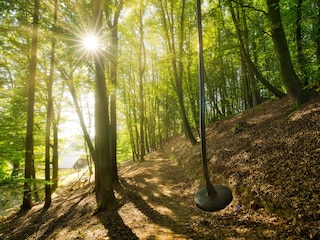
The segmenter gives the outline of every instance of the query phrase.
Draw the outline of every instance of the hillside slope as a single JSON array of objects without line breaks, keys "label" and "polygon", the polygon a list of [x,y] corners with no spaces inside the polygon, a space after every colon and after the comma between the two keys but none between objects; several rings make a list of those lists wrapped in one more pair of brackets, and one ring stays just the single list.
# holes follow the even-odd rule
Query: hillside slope
[{"label": "hillside slope", "polygon": [[[240,204],[248,205],[253,209],[263,208],[283,216],[288,217],[300,222],[301,231],[306,228],[319,232],[320,220],[320,93],[315,93],[307,104],[302,105],[299,110],[295,110],[294,105],[289,98],[267,102],[231,118],[207,126],[207,149],[211,172],[213,182],[222,182],[230,185]],[[201,177],[202,171],[199,167],[201,160],[198,146],[191,146],[187,143],[180,145],[181,141],[173,139],[167,152],[175,159],[191,174],[197,178]],[[193,169],[198,169],[197,173]]]},{"label": "hillside slope", "polygon": [[203,184],[201,164],[200,145],[191,146],[182,135],[173,138],[165,144],[164,148],[147,156],[145,162],[126,162],[119,168],[120,184],[114,188],[118,203],[114,211],[95,213],[95,199],[92,183],[77,189],[60,189],[60,195],[55,196],[51,207],[45,212],[41,211],[43,204],[38,204],[29,212],[13,215],[0,219],[0,239],[10,240],[17,239],[144,239],[290,239],[320,239],[320,96],[319,92],[298,110],[294,110],[292,102],[287,98],[268,102],[228,119],[211,124],[207,128],[207,142],[210,173],[213,181],[229,185],[233,192],[234,198],[230,205],[222,211],[214,213],[203,212],[194,205],[193,198],[194,194]]}]

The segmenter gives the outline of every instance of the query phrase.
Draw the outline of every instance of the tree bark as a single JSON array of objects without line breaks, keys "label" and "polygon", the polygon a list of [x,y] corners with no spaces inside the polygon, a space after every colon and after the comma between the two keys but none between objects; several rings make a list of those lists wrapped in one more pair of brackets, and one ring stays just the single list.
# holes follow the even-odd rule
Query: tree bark
[{"label": "tree bark", "polygon": [[33,24],[32,41],[31,55],[30,66],[30,73],[28,83],[28,114],[26,140],[26,145],[25,168],[25,180],[24,187],[23,202],[20,210],[27,210],[31,209],[33,205],[32,201],[31,188],[31,182],[32,176],[34,169],[34,158],[33,151],[34,147],[33,140],[34,116],[34,106],[35,92],[36,74],[37,56],[38,34],[39,14],[40,0],[35,0],[34,3]]},{"label": "tree bark", "polygon": [[[106,85],[104,55],[99,53],[94,55],[94,60],[96,76],[95,79],[95,161],[96,165],[95,169],[96,179],[95,185],[97,205],[98,211],[101,211],[111,209],[115,202],[115,198],[113,190],[113,185],[110,148],[110,129],[109,110]],[[104,1],[100,0],[93,0],[92,3],[93,23],[95,28],[99,33],[102,28],[102,11],[104,8]]]},{"label": "tree bark", "polygon": [[144,162],[145,151],[146,147],[145,146],[145,105],[143,82],[143,81],[145,70],[145,65],[146,57],[144,41],[143,17],[144,11],[142,4],[143,3],[140,3],[139,16],[139,31],[140,35],[139,44],[140,44],[139,49],[139,95],[140,103],[139,101],[140,121],[140,156],[139,160]]},{"label": "tree bark", "polygon": [[[110,99],[110,125],[111,123],[110,130],[110,152],[112,173],[112,177],[114,182],[118,182],[119,180],[117,166],[117,116],[116,112],[117,102],[117,91],[116,93],[117,85],[117,79],[118,57],[118,22],[119,18],[123,5],[123,0],[119,0],[121,1],[114,3],[116,4],[114,9],[107,8],[106,12],[108,29],[111,34],[111,46],[109,49],[110,53],[110,57],[108,58],[109,66],[109,75],[112,86],[112,89]],[[115,13],[112,15],[112,11]]]},{"label": "tree bark", "polygon": [[303,91],[303,87],[299,79],[294,70],[289,51],[287,42],[282,24],[280,12],[279,0],[267,0],[268,11],[268,15],[271,26],[272,38],[274,45],[278,61],[281,76],[283,82],[290,97],[295,101],[296,105],[300,105],[302,103],[308,100],[307,92]]},{"label": "tree bark", "polygon": [[[53,116],[53,104],[52,93],[54,77],[55,61],[55,51],[56,39],[54,35],[51,40],[50,67],[50,71],[48,80],[47,85],[47,90],[48,94],[47,103],[46,126],[45,149],[45,182],[46,180],[45,187],[45,200],[44,209],[48,209],[51,205],[52,200],[51,197],[51,187],[50,183],[49,183],[51,179],[50,172],[50,149],[51,127],[51,120]],[[55,0],[54,3],[54,16],[53,25],[56,26],[57,22],[57,4],[58,6],[57,0]]]}]

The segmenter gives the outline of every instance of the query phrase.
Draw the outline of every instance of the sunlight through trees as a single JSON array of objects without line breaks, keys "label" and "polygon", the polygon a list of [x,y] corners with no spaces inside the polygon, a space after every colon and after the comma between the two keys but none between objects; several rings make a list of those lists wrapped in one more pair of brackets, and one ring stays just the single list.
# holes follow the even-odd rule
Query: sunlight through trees
[{"label": "sunlight through trees", "polygon": [[[74,149],[86,151],[86,158],[94,160],[97,185],[108,190],[109,198],[113,201],[112,190],[113,184],[118,181],[117,164],[124,160],[143,161],[145,155],[162,147],[165,141],[178,134],[183,134],[191,144],[196,144],[199,136],[199,101],[197,55],[197,38],[195,18],[195,3],[191,1],[148,0],[72,1],[61,0],[49,1],[13,1],[2,0],[0,4],[0,128],[0,181],[15,178],[23,200],[23,209],[30,209],[34,201],[44,199],[44,185],[48,196],[53,192],[49,188],[54,181],[57,187],[59,154]],[[309,0],[295,2],[291,0],[283,1],[269,0],[243,1],[228,1],[203,1],[203,32],[206,103],[206,123],[217,121],[248,109],[273,98],[281,98],[288,94],[298,105],[308,99],[311,90],[320,90],[320,45],[319,4]],[[113,179],[105,179],[104,171],[110,173]]]}]

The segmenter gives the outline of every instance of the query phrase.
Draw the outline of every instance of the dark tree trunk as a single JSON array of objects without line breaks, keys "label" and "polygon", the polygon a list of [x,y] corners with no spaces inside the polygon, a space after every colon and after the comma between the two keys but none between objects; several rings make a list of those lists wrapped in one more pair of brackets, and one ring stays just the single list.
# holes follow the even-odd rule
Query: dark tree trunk
[{"label": "dark tree trunk", "polygon": [[[115,202],[115,198],[113,190],[113,184],[110,153],[110,131],[109,108],[106,87],[105,70],[104,55],[99,53],[94,55],[95,70],[96,74],[95,81],[95,161],[96,165],[95,169],[96,179],[95,185],[97,205],[98,211],[101,211],[111,209]],[[93,13],[93,21],[95,28],[99,34],[102,27],[102,11],[104,8],[104,1],[100,0],[92,0]]]},{"label": "dark tree trunk", "polygon": [[20,166],[20,162],[19,161],[15,161],[13,164],[12,172],[11,173],[11,177],[15,177],[18,176]]},{"label": "dark tree trunk", "polygon": [[282,24],[281,16],[280,15],[280,11],[279,0],[267,0],[268,10],[268,15],[271,26],[272,38],[274,45],[279,65],[281,77],[284,84],[289,95],[296,103],[298,105],[306,101],[307,101],[308,97],[307,92],[303,91],[303,87],[299,79],[294,70],[289,51],[287,42]]},{"label": "dark tree trunk", "polygon": [[34,109],[35,89],[36,75],[37,53],[38,34],[39,14],[39,4],[40,6],[39,0],[35,0],[34,3],[33,24],[32,43],[30,66],[30,73],[28,83],[28,114],[26,140],[26,146],[25,169],[25,180],[24,187],[23,202],[20,210],[27,210],[31,209],[33,205],[32,201],[31,188],[31,181],[34,169],[34,162],[33,147],[34,149],[33,140],[34,116]]}]

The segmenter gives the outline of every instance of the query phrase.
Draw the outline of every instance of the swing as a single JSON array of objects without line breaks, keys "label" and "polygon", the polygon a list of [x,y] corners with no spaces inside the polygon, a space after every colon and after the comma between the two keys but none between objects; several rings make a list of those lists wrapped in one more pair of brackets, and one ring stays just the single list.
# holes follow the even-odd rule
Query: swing
[{"label": "swing", "polygon": [[204,175],[206,186],[195,193],[194,199],[195,205],[204,211],[211,212],[218,211],[224,209],[233,199],[231,190],[225,186],[219,185],[213,185],[210,181],[206,152],[205,124],[205,100],[204,77],[204,72],[203,49],[202,31],[201,12],[201,0],[197,0],[197,13],[198,43],[198,53],[199,75],[200,104],[200,130],[201,148],[202,162]]}]

